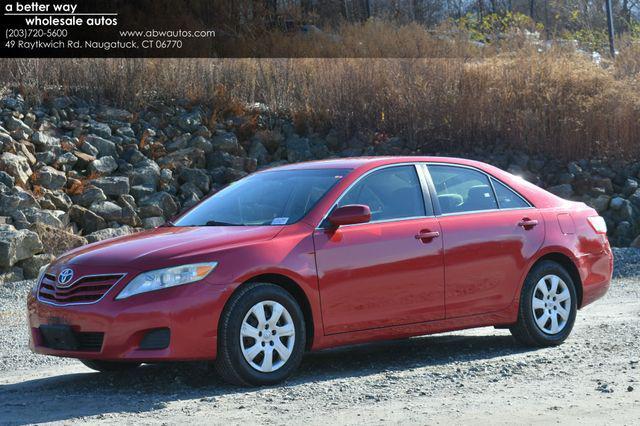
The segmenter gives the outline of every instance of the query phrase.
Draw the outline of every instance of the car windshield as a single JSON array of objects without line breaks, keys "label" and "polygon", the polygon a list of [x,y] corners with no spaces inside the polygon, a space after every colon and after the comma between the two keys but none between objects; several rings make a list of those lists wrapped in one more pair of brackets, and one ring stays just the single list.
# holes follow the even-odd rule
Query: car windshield
[{"label": "car windshield", "polygon": [[234,183],[210,197],[177,220],[173,225],[182,227],[201,226],[243,226],[284,225],[296,222],[305,216],[324,195],[350,171],[345,169],[307,169],[305,170],[291,170],[269,171],[255,174]]}]

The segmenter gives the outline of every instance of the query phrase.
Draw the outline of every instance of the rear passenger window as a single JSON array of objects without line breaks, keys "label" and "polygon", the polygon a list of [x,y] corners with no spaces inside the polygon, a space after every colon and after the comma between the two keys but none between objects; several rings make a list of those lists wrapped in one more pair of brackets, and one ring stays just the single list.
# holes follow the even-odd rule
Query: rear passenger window
[{"label": "rear passenger window", "polygon": [[520,196],[508,187],[499,181],[493,178],[490,178],[493,184],[500,208],[505,209],[526,208],[531,206]]},{"label": "rear passenger window", "polygon": [[428,167],[436,190],[436,194],[443,214],[452,213],[468,212],[497,209],[498,207],[495,197],[488,178],[485,174],[469,168],[443,165],[429,165]]},{"label": "rear passenger window", "polygon": [[426,216],[425,206],[420,183],[414,166],[396,166],[375,171],[363,178],[351,188],[339,202],[338,206],[357,204],[367,205],[371,211],[371,220],[376,221]]}]

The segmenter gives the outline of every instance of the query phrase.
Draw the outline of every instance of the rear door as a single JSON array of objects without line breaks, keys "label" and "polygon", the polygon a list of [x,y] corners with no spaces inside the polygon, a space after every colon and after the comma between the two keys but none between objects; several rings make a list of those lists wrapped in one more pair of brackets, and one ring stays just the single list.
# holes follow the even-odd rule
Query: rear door
[{"label": "rear door", "polygon": [[318,228],[314,235],[323,319],[326,334],[330,334],[420,322],[444,318],[444,270],[441,231],[438,221],[433,215],[429,197],[425,198],[421,181],[424,177],[413,164],[380,168],[364,176],[346,191],[336,205],[367,204],[372,212],[372,222],[335,228]]},{"label": "rear door", "polygon": [[541,214],[513,190],[498,180],[477,169],[464,166],[441,164],[429,164],[428,169],[439,214],[444,240],[446,288],[445,295],[446,317],[451,318],[494,312],[505,308],[511,303],[522,280],[525,269],[544,241],[544,223]]}]

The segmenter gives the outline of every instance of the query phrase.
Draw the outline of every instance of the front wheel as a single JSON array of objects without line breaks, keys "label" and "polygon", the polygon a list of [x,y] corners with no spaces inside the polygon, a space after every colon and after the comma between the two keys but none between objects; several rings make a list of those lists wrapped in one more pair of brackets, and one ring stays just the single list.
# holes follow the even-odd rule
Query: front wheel
[{"label": "front wheel", "polygon": [[141,365],[141,363],[135,362],[121,362],[113,361],[91,360],[80,360],[85,366],[96,371],[103,372],[108,372],[125,371],[137,368]]},{"label": "front wheel", "polygon": [[525,281],[521,294],[518,321],[510,330],[516,340],[527,346],[545,347],[558,345],[565,341],[571,332],[575,321],[577,310],[577,295],[575,285],[571,277],[562,266],[552,261],[543,261],[532,268]]},{"label": "front wheel", "polygon": [[216,365],[218,371],[225,381],[238,385],[271,385],[282,381],[295,371],[301,361],[306,341],[305,324],[302,312],[297,302],[286,290],[273,284],[251,283],[242,288],[229,301],[220,319]]}]

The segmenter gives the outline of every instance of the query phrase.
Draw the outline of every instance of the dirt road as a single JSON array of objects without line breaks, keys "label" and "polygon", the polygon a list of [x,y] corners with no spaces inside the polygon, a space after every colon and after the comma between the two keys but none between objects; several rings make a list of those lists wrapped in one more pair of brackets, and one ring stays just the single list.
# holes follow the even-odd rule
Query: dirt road
[{"label": "dirt road", "polygon": [[640,417],[640,252],[618,251],[616,256],[622,263],[608,296],[579,313],[573,334],[565,344],[557,348],[529,350],[517,346],[507,331],[488,328],[328,351],[306,355],[299,373],[282,386],[258,389],[238,389],[223,384],[205,364],[178,364],[145,366],[131,373],[107,375],[92,372],[75,361],[33,355],[27,350],[24,299],[30,283],[0,286],[0,424],[103,422],[107,424],[177,424],[357,424],[384,423],[455,424],[468,422],[499,424],[557,422],[611,424],[639,424]]}]

